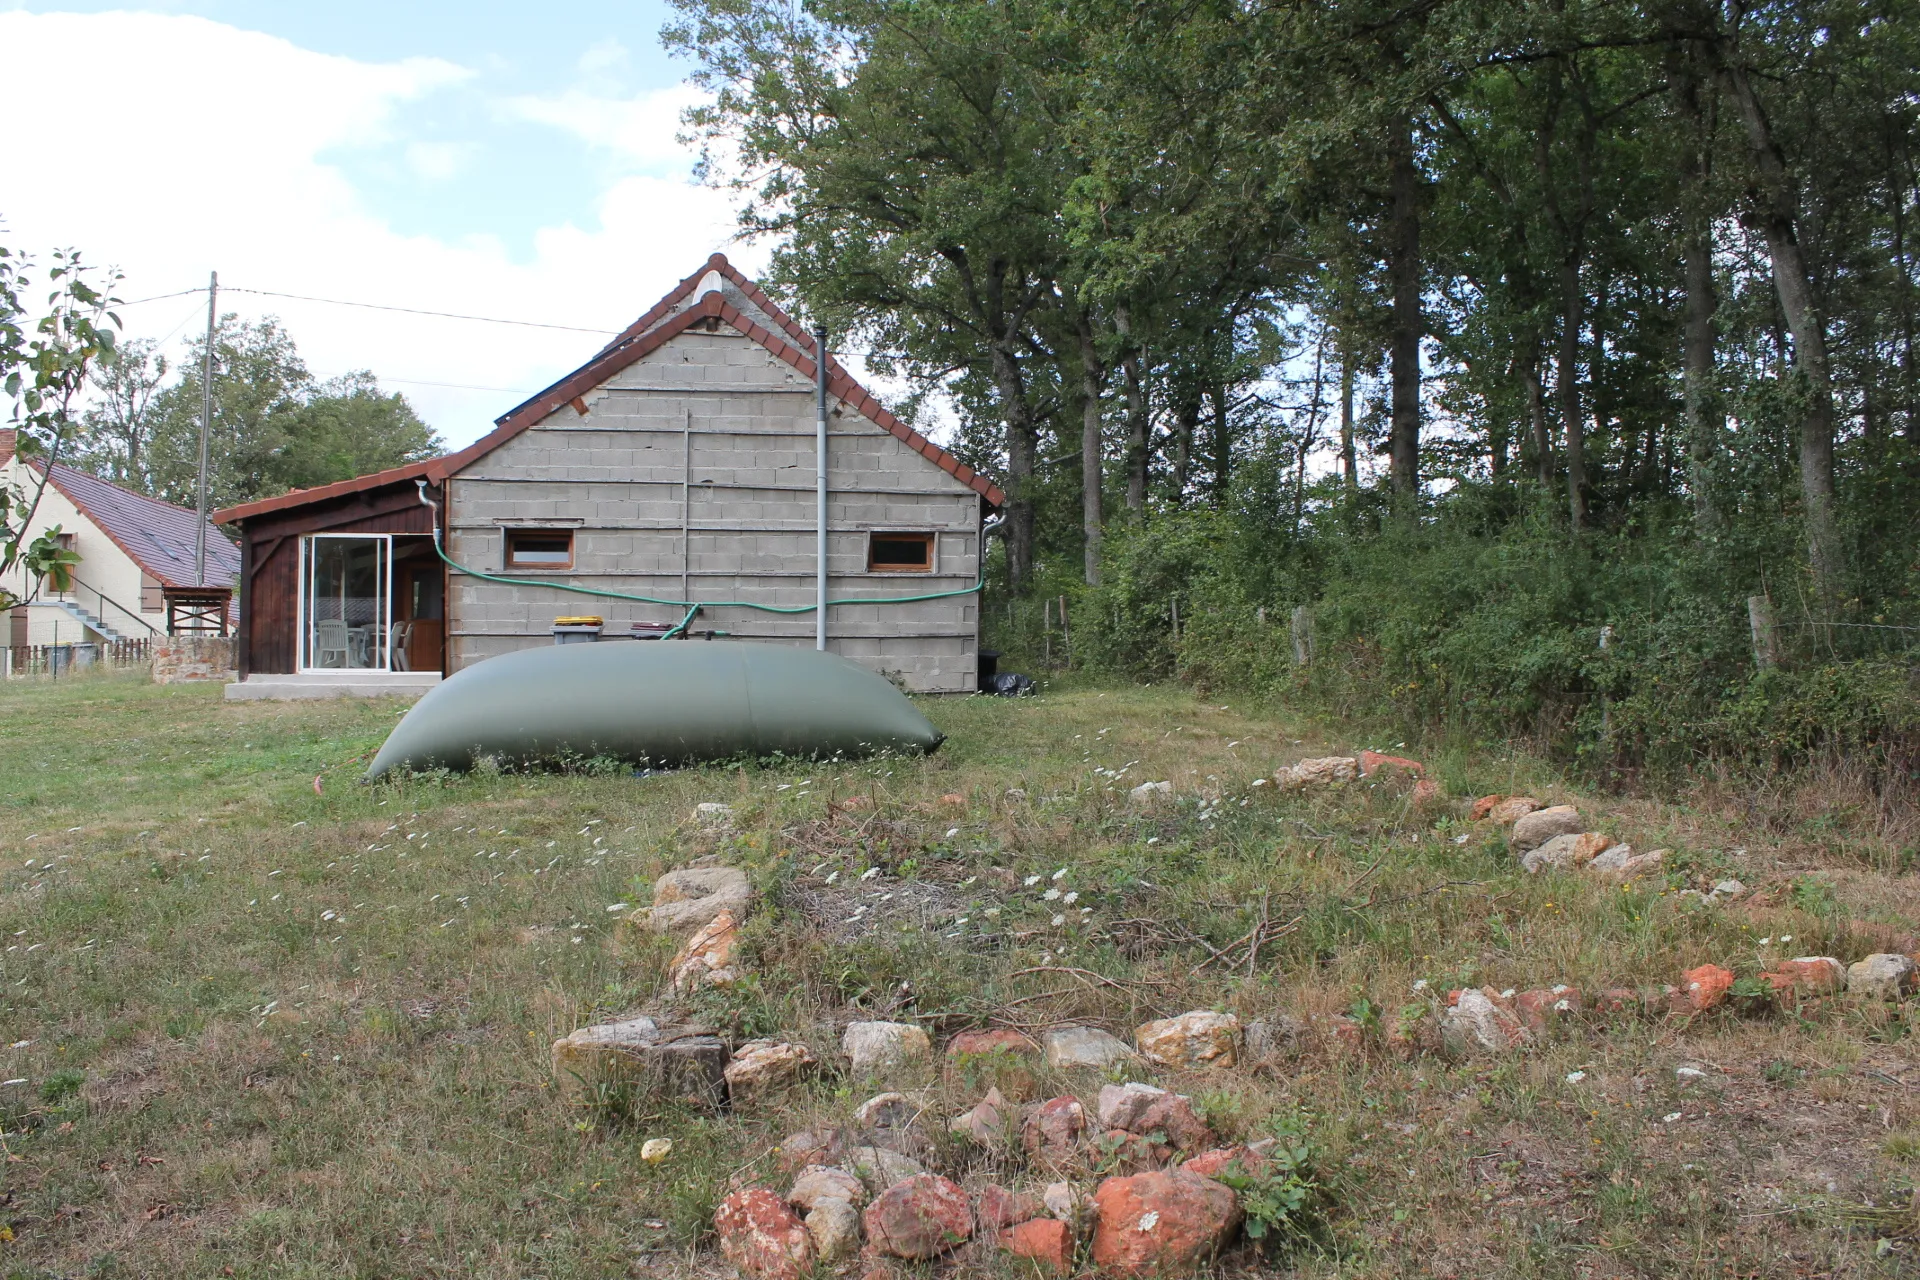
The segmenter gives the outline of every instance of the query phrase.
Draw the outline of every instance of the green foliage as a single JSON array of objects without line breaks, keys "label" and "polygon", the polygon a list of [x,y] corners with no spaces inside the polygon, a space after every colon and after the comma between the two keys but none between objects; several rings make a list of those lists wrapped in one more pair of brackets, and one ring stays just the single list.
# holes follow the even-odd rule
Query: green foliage
[{"label": "green foliage", "polygon": [[[15,478],[0,488],[0,576],[12,570],[26,554],[25,540],[48,482],[46,464],[63,460],[77,431],[74,411],[93,371],[114,362],[119,324],[109,292],[119,277],[111,273],[98,285],[76,251],[54,252],[44,280],[53,287],[43,312],[31,320],[24,296],[31,285],[32,260],[0,243],[0,391],[11,403],[10,422],[18,455],[42,460],[38,467],[15,468]],[[39,558],[44,570],[64,577],[69,562],[43,551]]]},{"label": "green foliage", "polygon": [[38,582],[58,593],[64,593],[72,589],[73,567],[81,561],[81,555],[61,544],[62,527],[56,524],[45,530],[30,543],[21,560],[28,573]]},{"label": "green foliage", "polygon": [[1281,1112],[1269,1124],[1277,1140],[1254,1170],[1234,1161],[1214,1177],[1237,1193],[1245,1218],[1245,1233],[1269,1253],[1283,1252],[1314,1240],[1323,1230],[1329,1195],[1314,1173],[1317,1154],[1304,1117],[1297,1113]]},{"label": "green foliage", "polygon": [[[309,373],[290,335],[271,318],[249,323],[227,314],[214,330],[214,411],[209,442],[209,504],[215,508],[339,480],[435,456],[442,444],[401,395],[383,393],[371,374],[363,371],[322,382]],[[104,463],[127,467],[129,483],[166,500],[189,506],[196,502],[205,343],[203,338],[179,367],[180,379],[153,392],[140,422],[119,424],[96,418],[93,442]],[[137,465],[124,462],[128,439],[144,437],[144,455]]]},{"label": "green foliage", "polygon": [[53,1106],[61,1105],[78,1094],[85,1082],[86,1074],[84,1070],[73,1068],[65,1068],[52,1073],[43,1081],[40,1091],[41,1100]]}]

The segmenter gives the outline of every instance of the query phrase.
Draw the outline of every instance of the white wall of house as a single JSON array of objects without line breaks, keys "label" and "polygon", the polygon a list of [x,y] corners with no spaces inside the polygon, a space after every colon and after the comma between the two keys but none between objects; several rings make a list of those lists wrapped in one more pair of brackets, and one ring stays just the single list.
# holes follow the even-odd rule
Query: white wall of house
[{"label": "white wall of house", "polygon": [[[101,640],[71,613],[49,602],[51,597],[65,600],[102,619],[125,638],[146,638],[150,633],[121,610],[136,613],[157,632],[165,631],[165,612],[156,581],[53,485],[48,484],[25,538],[29,542],[56,525],[75,536],[73,549],[82,557],[75,568],[76,590],[57,598],[42,584],[30,612],[28,643],[35,645]],[[30,496],[41,477],[15,457],[0,465],[6,483],[18,483]],[[0,585],[22,599],[36,594],[36,583],[18,564],[0,580]],[[96,601],[96,590],[118,604],[103,607]],[[0,643],[10,643],[10,631],[0,630]]]}]

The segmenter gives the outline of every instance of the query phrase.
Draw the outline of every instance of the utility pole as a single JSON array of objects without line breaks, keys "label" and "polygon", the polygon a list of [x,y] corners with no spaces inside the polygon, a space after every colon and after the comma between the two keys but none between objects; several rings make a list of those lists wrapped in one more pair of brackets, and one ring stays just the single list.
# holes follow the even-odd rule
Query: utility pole
[{"label": "utility pole", "polygon": [[212,385],[217,309],[217,271],[210,274],[208,313],[203,368],[202,417],[199,442],[197,492],[197,513],[195,551],[196,585],[205,586],[207,500],[210,423],[212,408]]}]

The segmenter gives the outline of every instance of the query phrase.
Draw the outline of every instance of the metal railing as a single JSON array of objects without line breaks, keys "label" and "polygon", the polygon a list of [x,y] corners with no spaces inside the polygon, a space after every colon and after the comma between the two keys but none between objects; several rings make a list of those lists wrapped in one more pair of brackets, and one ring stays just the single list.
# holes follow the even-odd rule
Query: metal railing
[{"label": "metal railing", "polygon": [[[139,612],[128,608],[74,576],[71,580],[73,591],[58,593],[56,598],[74,597],[73,602],[82,610],[117,631],[134,630],[116,621],[110,610],[131,622],[148,636],[157,636],[163,633],[161,629],[146,621]],[[94,608],[88,608],[88,597],[93,600]]]}]

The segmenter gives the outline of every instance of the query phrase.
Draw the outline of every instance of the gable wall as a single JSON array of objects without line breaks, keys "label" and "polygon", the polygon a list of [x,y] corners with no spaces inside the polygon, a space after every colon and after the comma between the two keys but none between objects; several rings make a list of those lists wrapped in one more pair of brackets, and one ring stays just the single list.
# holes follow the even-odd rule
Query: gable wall
[{"label": "gable wall", "polygon": [[[588,393],[586,416],[564,407],[450,479],[449,552],[461,564],[518,578],[552,577],[600,589],[672,599],[739,600],[786,606],[810,605],[814,599],[815,441],[813,387],[809,380],[729,325],[712,332],[690,329]],[[830,400],[829,597],[899,597],[969,587],[978,575],[980,500],[978,495],[856,411]],[[979,617],[977,595],[914,604],[833,606],[829,614],[829,649],[901,677],[915,691],[966,692],[974,688]],[[625,634],[631,621],[679,623],[682,609],[455,576],[450,584],[452,669],[511,649],[550,642],[553,617],[585,613],[606,617],[608,635]],[[504,569],[505,527],[543,524],[574,529],[575,563],[571,572]],[[935,574],[867,574],[867,535],[873,529],[936,531]],[[812,644],[813,614],[782,615],[715,606],[694,623],[741,639]]]},{"label": "gable wall", "polygon": [[[57,524],[64,532],[76,534],[74,549],[82,556],[74,576],[85,589],[77,589],[67,597],[98,617],[103,615],[93,598],[96,590],[158,630],[164,632],[164,608],[142,612],[142,583],[144,575],[139,565],[53,485],[48,484],[25,538],[29,542]],[[84,633],[81,622],[62,610],[43,603],[30,609],[29,644],[81,642],[98,638]],[[128,639],[147,638],[150,633],[115,607],[107,605],[102,619]],[[0,483],[14,479],[30,494],[40,478],[14,458],[0,468]],[[23,566],[16,565],[0,582],[0,586],[23,598],[33,587]]]}]

